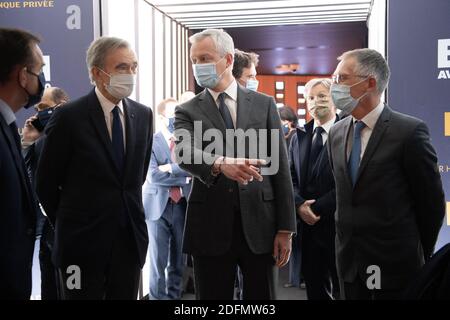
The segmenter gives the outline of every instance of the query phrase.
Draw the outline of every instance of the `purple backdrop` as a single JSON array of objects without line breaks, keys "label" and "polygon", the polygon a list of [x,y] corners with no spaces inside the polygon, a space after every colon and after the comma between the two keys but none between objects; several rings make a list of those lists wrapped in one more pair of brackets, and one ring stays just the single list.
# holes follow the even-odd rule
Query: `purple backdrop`
[{"label": "purple backdrop", "polygon": [[[433,145],[437,150],[442,179],[446,195],[446,202],[450,201],[450,137],[444,135],[444,112],[450,112],[450,77],[438,79],[441,71],[450,73],[450,67],[444,68],[438,68],[438,39],[450,39],[450,0],[435,0],[431,1],[417,0],[397,0],[389,1],[388,16],[388,59],[392,74],[388,92],[388,103],[394,109],[423,119],[427,124],[430,130]],[[447,224],[446,218],[437,243],[436,250],[450,242],[450,228]],[[450,60],[450,51],[446,57],[440,57],[446,61]]]},{"label": "purple backdrop", "polygon": [[[94,38],[93,17],[93,1],[59,0],[52,1],[54,7],[37,8],[24,7],[24,1],[18,1],[20,8],[8,8],[6,3],[14,3],[14,1],[6,1],[0,0],[0,27],[22,28],[36,34],[42,38],[41,48],[44,54],[50,57],[49,69],[46,69],[46,78],[50,73],[50,80],[46,79],[48,85],[60,87],[67,91],[72,100],[86,93],[91,87],[85,62],[86,49]],[[22,110],[16,114],[18,121],[18,125],[22,126],[25,120],[34,113],[34,110]]]}]

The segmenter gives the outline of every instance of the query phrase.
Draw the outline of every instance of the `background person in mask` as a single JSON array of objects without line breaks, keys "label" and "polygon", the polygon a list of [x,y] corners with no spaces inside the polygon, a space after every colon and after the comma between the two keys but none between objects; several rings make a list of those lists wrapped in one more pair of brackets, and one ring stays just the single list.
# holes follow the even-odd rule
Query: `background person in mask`
[{"label": "background person in mask", "polygon": [[312,119],[302,128],[297,128],[289,148],[291,172],[294,189],[294,195],[299,225],[298,240],[301,253],[301,270],[305,280],[308,300],[333,300],[333,285],[337,286],[334,249],[334,213],[336,205],[334,179],[330,166],[326,146],[329,132],[331,128],[339,119],[336,115],[335,108],[331,100],[330,91],[331,79],[317,78],[309,81],[305,86],[305,94],[308,111]]},{"label": "background person in mask", "polygon": [[388,84],[390,73],[386,60],[376,51],[369,49],[359,49],[344,53],[334,73],[331,94],[336,107],[351,115],[335,124],[330,131],[327,146],[336,184],[337,207],[336,214],[336,251],[338,272],[346,299],[400,299],[403,291],[424,263],[433,253],[435,244],[445,213],[445,205],[441,179],[437,166],[437,157],[431,142],[426,124],[420,120],[394,111],[379,99]]},{"label": "background person in mask", "polygon": [[256,68],[258,65],[259,60],[259,56],[255,53],[251,52],[246,52],[236,49],[235,48],[234,60],[232,72],[238,83],[244,87],[250,90],[257,91],[259,82],[256,78],[257,73]]},{"label": "background person in mask", "polygon": [[298,125],[298,119],[294,111],[288,106],[284,106],[278,109],[278,110],[282,124],[283,134],[284,134],[287,148],[289,147],[292,137],[295,133]]},{"label": "background person in mask", "polygon": [[35,232],[37,205],[21,153],[20,139],[17,128],[15,114],[23,107],[29,107],[40,101],[43,92],[45,80],[41,71],[44,65],[42,53],[38,45],[40,41],[37,37],[25,31],[9,29],[0,29],[0,46],[2,53],[2,61],[0,65],[0,221],[0,299],[29,299],[31,294],[31,270],[35,238]]},{"label": "background person in mask", "polygon": [[[37,174],[37,192],[41,203],[55,229],[53,259],[61,277],[62,299],[136,299],[141,269],[144,264],[147,252],[148,236],[142,200],[142,185],[146,177],[152,146],[152,109],[127,98],[132,92],[137,66],[136,56],[126,41],[111,37],[100,37],[92,43],[87,51],[87,65],[91,80],[95,87],[90,93],[57,109],[46,128],[47,137],[39,162]],[[79,286],[67,277],[78,275]],[[75,271],[68,266],[76,266]]]},{"label": "background person in mask", "polygon": [[[39,257],[41,281],[41,300],[54,300],[58,299],[57,272],[51,260],[51,254],[53,246],[54,231],[47,218],[40,209],[38,210],[36,226],[36,238],[39,239]],[[46,137],[45,134],[34,127],[33,122],[36,126],[36,120],[38,116],[34,115],[26,121],[23,129],[22,144],[23,149],[22,152],[30,179],[34,190],[36,186],[36,181],[35,176],[38,163]],[[54,111],[54,109],[68,102],[69,98],[67,94],[63,89],[56,87],[47,87],[44,91],[41,101],[34,107],[38,112],[42,112],[46,110]],[[46,123],[53,113],[47,118],[40,118],[39,125],[45,128]]]},{"label": "background person in mask", "polygon": [[[190,135],[186,141],[177,140],[176,155],[182,154],[190,160],[178,159],[181,168],[191,173],[194,177],[192,189],[188,202],[183,250],[193,256],[196,295],[198,299],[233,299],[236,270],[238,265],[243,272],[243,299],[275,299],[275,275],[278,267],[284,266],[290,258],[292,232],[296,232],[292,184],[290,178],[286,148],[274,99],[238,85],[232,74],[234,47],[232,38],[221,29],[208,29],[192,36],[190,56],[196,82],[206,89],[192,99],[176,108],[175,117],[175,133],[186,130]],[[225,144],[225,130],[245,129],[258,129],[275,130],[277,142],[267,146],[268,152],[279,162],[278,170],[275,174],[261,176],[258,167],[264,162],[257,159],[236,158],[236,149],[230,148],[225,152],[211,154],[206,148],[210,144],[197,139],[198,135],[210,130],[222,133],[224,140],[217,142]],[[194,121],[197,127],[201,122],[201,132],[194,133]],[[251,146],[245,143],[245,154],[249,156]],[[204,158],[211,156],[214,160],[213,164],[207,163]],[[257,135],[258,143],[263,143],[262,137]]]},{"label": "background person in mask", "polygon": [[182,241],[188,195],[190,191],[190,175],[179,167],[175,162],[174,152],[175,140],[173,135],[174,127],[174,112],[177,101],[172,97],[161,102],[157,107],[157,119],[161,122],[160,129],[154,136],[151,159],[146,181],[143,186],[143,200],[146,216],[148,220],[149,236],[150,284],[150,299],[165,300],[180,299],[182,294],[183,264]]}]

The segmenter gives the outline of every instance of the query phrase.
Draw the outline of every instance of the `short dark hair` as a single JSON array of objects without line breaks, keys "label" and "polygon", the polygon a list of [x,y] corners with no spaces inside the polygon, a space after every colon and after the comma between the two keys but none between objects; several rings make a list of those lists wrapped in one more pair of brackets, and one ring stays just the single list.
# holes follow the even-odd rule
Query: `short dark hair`
[{"label": "short dark hair", "polygon": [[255,53],[251,52],[246,52],[236,49],[235,50],[234,61],[232,73],[235,78],[238,79],[242,76],[243,70],[245,68],[249,68],[251,67],[251,63],[255,63],[254,64],[256,68],[259,62],[259,55]]},{"label": "short dark hair", "polygon": [[58,87],[53,87],[53,89],[51,93],[52,97],[52,99],[57,105],[62,103],[65,102],[69,102],[70,99],[67,93],[62,89]]},{"label": "short dark hair", "polygon": [[15,67],[19,65],[30,66],[34,63],[34,59],[32,47],[33,43],[40,44],[40,39],[36,36],[24,30],[16,29],[0,28],[0,46],[2,53],[2,60],[0,64],[0,84],[6,83],[9,79],[11,73]]},{"label": "short dark hair", "polygon": [[279,108],[280,119],[284,121],[289,121],[292,123],[293,127],[297,126],[298,122],[298,119],[291,107],[287,106],[282,106],[284,107]]}]

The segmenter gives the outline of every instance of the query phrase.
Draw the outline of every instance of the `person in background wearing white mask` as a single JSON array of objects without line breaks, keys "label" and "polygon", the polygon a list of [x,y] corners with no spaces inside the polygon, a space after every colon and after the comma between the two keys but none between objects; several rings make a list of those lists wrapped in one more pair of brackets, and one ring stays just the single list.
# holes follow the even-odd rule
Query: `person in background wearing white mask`
[{"label": "person in background wearing white mask", "polygon": [[380,53],[371,49],[357,49],[343,54],[333,76],[331,94],[335,106],[350,115],[333,126],[329,133],[327,147],[336,185],[336,249],[338,273],[346,300],[360,300],[401,299],[403,292],[425,262],[432,255],[445,213],[445,202],[441,179],[438,169],[436,152],[431,144],[427,126],[422,120],[394,111],[380,100],[389,82],[390,71],[386,61]]},{"label": "person in background wearing white mask", "polygon": [[152,148],[153,118],[151,109],[128,98],[133,91],[137,66],[136,56],[126,41],[111,37],[100,37],[92,43],[87,52],[87,65],[91,80],[95,87],[90,93],[56,110],[46,127],[47,138],[39,161],[36,182],[39,199],[50,221],[55,228],[53,259],[59,271],[61,299],[137,299],[141,267],[145,264],[148,242],[148,237],[141,192],[146,176]]},{"label": "person in background wearing white mask", "polygon": [[235,78],[240,85],[248,89],[253,91],[257,91],[259,83],[256,77],[257,73],[256,68],[258,65],[259,59],[259,55],[255,53],[251,52],[246,52],[236,49],[235,48],[234,62],[233,66],[232,73]]}]

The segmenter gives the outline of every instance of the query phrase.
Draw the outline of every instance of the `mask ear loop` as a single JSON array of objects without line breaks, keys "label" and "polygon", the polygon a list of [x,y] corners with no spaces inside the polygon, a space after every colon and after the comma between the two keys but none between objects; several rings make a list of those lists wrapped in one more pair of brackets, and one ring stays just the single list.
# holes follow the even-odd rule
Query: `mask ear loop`
[{"label": "mask ear loop", "polygon": [[[352,87],[361,83],[371,78],[370,77],[369,75],[368,77],[350,86],[351,89]],[[361,100],[363,98],[369,93],[367,92],[365,93],[358,98],[356,98],[354,99],[358,101],[358,104]]]}]

